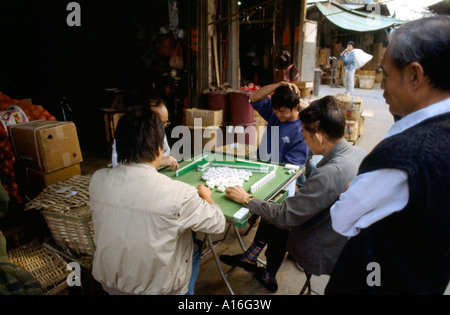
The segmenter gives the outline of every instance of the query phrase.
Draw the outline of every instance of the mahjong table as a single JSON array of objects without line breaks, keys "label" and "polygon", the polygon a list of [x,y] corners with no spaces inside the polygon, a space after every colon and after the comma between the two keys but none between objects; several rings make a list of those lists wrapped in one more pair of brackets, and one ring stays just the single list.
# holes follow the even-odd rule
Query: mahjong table
[{"label": "mahjong table", "polygon": [[[216,167],[213,165],[218,165],[217,167],[244,168],[248,169],[253,173],[249,181],[244,183],[243,188],[250,193],[250,187],[267,176],[269,172],[274,171],[276,175],[252,194],[256,198],[274,202],[281,202],[287,197],[287,193],[284,189],[297,179],[303,172],[302,168],[295,172],[291,172],[282,165],[276,165],[259,161],[246,160],[225,154],[211,153],[206,153],[187,161],[183,161],[179,163],[181,171],[177,178],[177,171],[173,171],[169,168],[162,169],[160,172],[175,180],[178,180],[196,187],[200,184],[206,184],[202,177],[203,172],[198,170],[199,166],[209,163],[210,167]],[[225,192],[220,192],[216,189],[212,189],[212,198],[221,208],[226,218],[233,223],[236,227],[241,228],[246,226],[251,213],[239,221],[232,216],[243,206],[227,198]],[[251,165],[257,164],[268,167],[268,172],[262,173],[258,172],[246,167],[246,164]]]},{"label": "mahjong table", "polygon": [[[300,168],[296,171],[289,170],[283,165],[278,165],[256,161],[229,155],[225,153],[211,153],[213,152],[200,155],[179,163],[180,169],[176,172],[167,167],[159,170],[159,172],[175,180],[178,180],[196,187],[200,184],[206,184],[202,176],[207,167],[225,167],[242,169],[246,169],[252,172],[252,176],[243,184],[243,188],[250,193],[256,198],[265,200],[271,202],[280,203],[286,199],[288,193],[285,189],[299,177],[303,172],[305,168]],[[235,202],[227,198],[225,192],[221,192],[216,189],[211,189],[212,193],[212,198],[221,208],[229,224],[227,230],[223,239],[217,242],[212,242],[211,237],[206,234],[205,241],[209,247],[213,255],[219,270],[231,294],[235,294],[232,289],[227,280],[226,274],[222,270],[220,263],[214,248],[222,242],[226,237],[231,226],[235,229],[241,247],[245,252],[245,248],[238,229],[244,227],[248,224],[248,220],[252,214],[251,212],[243,218],[238,220],[232,216],[244,206]],[[251,188],[255,189],[257,188],[256,192],[251,193]],[[260,182],[267,182],[261,186]]]}]

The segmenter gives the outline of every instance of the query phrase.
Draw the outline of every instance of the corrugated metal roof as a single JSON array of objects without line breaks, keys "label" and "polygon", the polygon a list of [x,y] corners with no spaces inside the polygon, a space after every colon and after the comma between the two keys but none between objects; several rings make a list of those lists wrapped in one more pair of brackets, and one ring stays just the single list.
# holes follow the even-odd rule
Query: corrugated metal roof
[{"label": "corrugated metal roof", "polygon": [[343,6],[333,2],[323,2],[319,3],[315,3],[316,6],[327,19],[336,25],[344,29],[362,32],[373,31],[388,28],[405,22],[405,21],[373,13],[365,13],[348,9]]}]

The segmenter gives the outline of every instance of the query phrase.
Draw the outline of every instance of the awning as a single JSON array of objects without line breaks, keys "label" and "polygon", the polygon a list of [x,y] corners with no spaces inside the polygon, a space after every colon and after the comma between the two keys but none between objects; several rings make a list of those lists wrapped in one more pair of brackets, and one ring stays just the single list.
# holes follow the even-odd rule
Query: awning
[{"label": "awning", "polygon": [[333,2],[324,3],[324,2],[315,4],[324,16],[330,21],[341,28],[354,31],[361,32],[375,31],[392,27],[404,23],[405,21],[381,15],[373,13],[365,13],[348,9],[343,6]]}]

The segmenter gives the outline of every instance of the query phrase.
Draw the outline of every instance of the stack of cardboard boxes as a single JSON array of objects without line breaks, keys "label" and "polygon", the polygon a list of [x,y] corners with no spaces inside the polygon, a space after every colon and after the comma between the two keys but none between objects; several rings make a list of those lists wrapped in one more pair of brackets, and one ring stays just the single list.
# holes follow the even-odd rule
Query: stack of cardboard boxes
[{"label": "stack of cardboard boxes", "polygon": [[36,121],[21,123],[8,126],[8,131],[11,141],[15,158],[15,169],[22,194],[31,199],[38,195],[44,188],[53,183],[70,178],[75,175],[81,175],[80,163],[82,162],[82,155],[79,143],[76,127],[73,122],[68,122],[41,120]]},{"label": "stack of cardboard boxes", "polygon": [[364,131],[364,117],[362,114],[362,105],[363,101],[361,97],[354,96],[347,94],[337,94],[333,96],[336,98],[339,107],[346,120],[345,135],[346,140],[354,144],[358,138],[358,137],[362,135]]}]

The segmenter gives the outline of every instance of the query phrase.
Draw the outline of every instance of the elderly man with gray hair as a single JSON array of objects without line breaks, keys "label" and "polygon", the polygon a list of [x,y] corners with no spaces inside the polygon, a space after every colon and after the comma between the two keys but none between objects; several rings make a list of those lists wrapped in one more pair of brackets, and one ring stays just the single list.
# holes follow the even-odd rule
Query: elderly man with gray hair
[{"label": "elderly man with gray hair", "polygon": [[361,164],[358,175],[330,211],[334,230],[343,235],[351,238],[343,249],[331,275],[325,294],[443,294],[450,278],[450,190],[450,82],[447,77],[450,70],[450,17],[432,17],[409,22],[394,32],[382,62],[384,75],[381,86],[391,113],[402,117],[391,128],[383,141],[377,145]]}]

